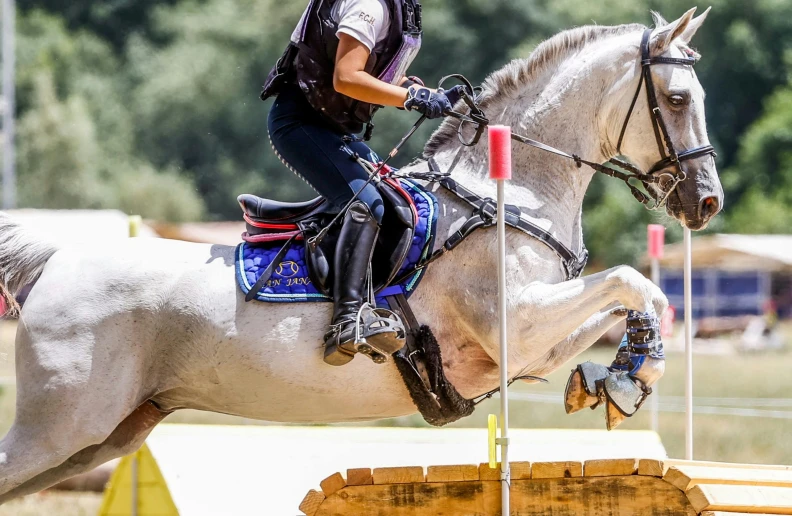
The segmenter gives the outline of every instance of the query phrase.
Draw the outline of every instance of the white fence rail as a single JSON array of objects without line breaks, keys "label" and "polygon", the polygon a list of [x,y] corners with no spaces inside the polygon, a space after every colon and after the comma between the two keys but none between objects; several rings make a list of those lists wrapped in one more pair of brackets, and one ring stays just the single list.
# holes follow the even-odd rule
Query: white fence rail
[{"label": "white fence rail", "polygon": [[[727,398],[693,397],[693,414],[701,414],[778,419],[792,419],[792,399],[766,398]],[[544,403],[563,404],[563,394],[536,394],[520,392],[511,392],[509,400]],[[660,396],[658,406],[661,412],[685,413],[685,398],[681,396]],[[768,410],[767,407],[780,408],[787,408],[790,410]]]}]

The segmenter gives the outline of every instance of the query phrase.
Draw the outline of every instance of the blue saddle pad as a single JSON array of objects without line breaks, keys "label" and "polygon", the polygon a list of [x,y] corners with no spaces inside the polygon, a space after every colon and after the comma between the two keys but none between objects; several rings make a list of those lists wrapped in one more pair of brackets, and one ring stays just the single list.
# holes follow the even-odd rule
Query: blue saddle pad
[{"label": "blue saddle pad", "polygon": [[[257,295],[255,299],[266,302],[289,302],[332,301],[332,298],[319,292],[312,283],[307,270],[304,245],[301,240],[292,243],[284,258],[275,268],[274,273]],[[410,194],[417,208],[418,218],[411,247],[397,277],[402,275],[416,264],[427,257],[433,248],[437,219],[437,200],[431,193],[409,180],[401,179],[400,182],[405,191]],[[246,242],[240,243],[236,249],[235,267],[239,286],[244,294],[248,293],[261,275],[268,267],[285,242],[280,241],[265,245],[260,244],[252,245]],[[414,291],[423,275],[425,269],[420,269],[398,284],[386,288],[377,293],[377,305],[384,306],[384,296],[402,293],[408,296]]]}]

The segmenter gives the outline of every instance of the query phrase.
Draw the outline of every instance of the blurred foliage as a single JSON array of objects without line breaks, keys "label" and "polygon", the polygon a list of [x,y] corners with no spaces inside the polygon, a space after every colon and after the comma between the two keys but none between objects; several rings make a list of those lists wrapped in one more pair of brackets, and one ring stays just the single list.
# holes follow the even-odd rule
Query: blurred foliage
[{"label": "blurred foliage", "polygon": [[[305,199],[315,194],[276,159],[267,142],[266,120],[269,104],[257,100],[261,83],[282,50],[307,1],[245,0],[30,0],[19,5],[18,88],[20,202],[27,206],[70,207],[115,207],[167,220],[226,219],[238,217],[235,195],[247,191],[284,200]],[[707,92],[708,122],[726,192],[726,211],[709,230],[737,232],[786,232],[792,219],[792,81],[792,0],[711,0],[713,11],[693,42],[704,56],[696,70]],[[650,9],[675,19],[691,5],[680,0],[603,0],[595,3],[576,0],[427,0],[425,4],[425,47],[411,70],[431,84],[447,73],[463,73],[476,83],[510,59],[527,55],[540,41],[565,28],[585,24],[650,23]],[[593,260],[600,266],[635,262],[645,245],[645,223],[666,223],[671,241],[681,235],[678,225],[663,214],[645,211],[619,182],[596,178],[587,196],[583,221]],[[378,116],[373,147],[384,154],[414,122],[414,114],[384,109]],[[402,164],[419,151],[436,124],[426,124],[400,155]]]},{"label": "blurred foliage", "polygon": [[61,18],[35,11],[21,19],[18,28],[18,50],[19,71],[17,80],[19,119],[18,135],[19,203],[23,207],[54,208],[118,208],[153,218],[178,221],[199,219],[204,215],[204,201],[195,190],[191,178],[180,175],[168,167],[156,167],[138,153],[134,141],[135,113],[124,99],[128,97],[126,81],[118,80],[124,73],[123,67],[109,45],[94,34],[81,30],[69,32]]},{"label": "blurred foliage", "polygon": [[123,49],[127,40],[132,34],[139,33],[151,38],[150,27],[150,15],[156,6],[176,4],[179,0],[69,0],[65,2],[61,0],[27,0],[20,6],[26,10],[42,9],[59,14],[71,29],[86,29],[96,34],[108,42],[117,50]]}]

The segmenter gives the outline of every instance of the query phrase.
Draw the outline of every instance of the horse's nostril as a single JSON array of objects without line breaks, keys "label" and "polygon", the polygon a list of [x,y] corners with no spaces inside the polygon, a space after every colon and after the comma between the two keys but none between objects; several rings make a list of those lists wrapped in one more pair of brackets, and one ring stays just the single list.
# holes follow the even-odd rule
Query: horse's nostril
[{"label": "horse's nostril", "polygon": [[716,214],[719,210],[719,201],[718,197],[714,196],[710,196],[702,200],[700,207],[700,214],[703,219],[707,220]]}]

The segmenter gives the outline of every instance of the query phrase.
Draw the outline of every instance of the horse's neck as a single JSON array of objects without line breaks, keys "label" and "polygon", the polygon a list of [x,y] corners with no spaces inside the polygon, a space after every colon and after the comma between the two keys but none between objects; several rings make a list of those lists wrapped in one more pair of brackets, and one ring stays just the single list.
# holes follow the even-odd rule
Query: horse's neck
[{"label": "horse's neck", "polygon": [[[590,70],[583,72],[573,63],[567,63],[547,74],[522,92],[517,99],[493,100],[487,109],[491,124],[510,125],[513,131],[589,160],[604,161],[601,143],[603,139],[599,108],[606,86],[607,78]],[[593,174],[589,169],[577,167],[573,161],[519,143],[513,142],[513,180],[506,183],[506,202],[520,207],[525,216],[548,231],[575,252],[582,248],[581,209],[584,195]],[[435,153],[435,160],[443,171],[451,171],[453,179],[482,196],[495,198],[496,183],[488,179],[487,147],[483,140],[477,147],[464,148],[454,141]]]}]

